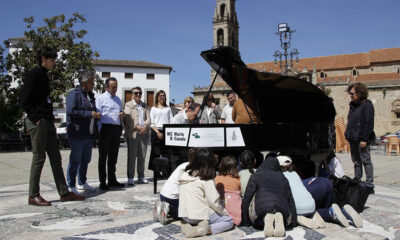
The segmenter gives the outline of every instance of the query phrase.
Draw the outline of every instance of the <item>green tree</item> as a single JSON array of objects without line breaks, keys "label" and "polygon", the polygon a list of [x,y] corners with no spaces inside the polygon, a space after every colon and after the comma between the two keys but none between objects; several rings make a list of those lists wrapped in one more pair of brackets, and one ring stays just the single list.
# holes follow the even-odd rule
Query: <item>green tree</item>
[{"label": "green tree", "polygon": [[[80,13],[75,13],[67,20],[63,14],[49,18],[45,18],[43,26],[34,27],[34,17],[23,18],[27,28],[23,36],[14,47],[18,50],[8,54],[5,61],[2,53],[1,72],[2,79],[0,79],[4,95],[1,101],[7,101],[6,108],[0,107],[0,117],[6,114],[7,109],[17,109],[9,119],[22,119],[22,111],[18,101],[22,80],[26,73],[38,65],[36,56],[38,49],[43,46],[47,46],[59,50],[58,59],[53,70],[49,71],[51,98],[55,104],[59,104],[63,108],[63,97],[74,85],[74,79],[77,78],[80,71],[85,70],[95,72],[92,62],[93,57],[99,57],[98,53],[93,51],[89,43],[83,41],[84,36],[88,33],[83,29],[76,29],[78,24],[86,23],[86,19]],[[21,121],[14,121],[14,125],[0,123],[0,132],[8,132],[17,130],[21,125]],[[104,85],[99,76],[96,76],[96,90],[102,90]],[[16,83],[14,88],[10,87],[12,78]],[[5,41],[5,45],[9,46],[9,42]],[[4,71],[4,65],[7,73]]]},{"label": "green tree", "polygon": [[17,130],[17,129],[21,127],[21,122],[20,120],[23,112],[21,108],[18,103],[19,95],[18,97],[19,89],[10,87],[12,79],[10,75],[6,72],[6,62],[4,54],[4,49],[0,44],[0,132],[13,132]]}]

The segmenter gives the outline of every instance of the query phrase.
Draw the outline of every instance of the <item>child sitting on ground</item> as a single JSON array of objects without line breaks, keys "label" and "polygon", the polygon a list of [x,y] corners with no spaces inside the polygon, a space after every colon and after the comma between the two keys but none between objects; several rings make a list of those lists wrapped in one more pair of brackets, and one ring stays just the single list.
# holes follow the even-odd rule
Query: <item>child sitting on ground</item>
[{"label": "child sitting on ground", "polygon": [[204,236],[208,234],[217,234],[229,230],[233,227],[233,222],[225,210],[220,204],[220,197],[214,184],[214,179],[216,176],[216,170],[215,163],[212,151],[207,148],[199,148],[195,154],[192,162],[185,168],[185,172],[179,176],[179,182],[180,186],[179,193],[179,216],[187,223],[182,226],[182,231],[186,237],[195,237]]},{"label": "child sitting on ground", "polygon": [[163,186],[160,193],[160,200],[156,201],[153,211],[153,220],[159,222],[164,225],[166,224],[168,219],[168,215],[174,219],[178,218],[179,196],[179,184],[178,179],[180,175],[184,172],[187,165],[191,162],[193,158],[196,150],[192,148],[188,150],[188,158],[189,162],[186,162],[179,165],[170,176]]},{"label": "child sitting on ground", "polygon": [[247,186],[242,204],[242,224],[247,225],[251,222],[256,229],[264,229],[264,235],[267,237],[275,236],[276,237],[283,237],[285,234],[285,226],[293,225],[297,225],[297,217],[296,208],[288,181],[281,172],[278,160],[272,156],[268,156],[265,160],[259,167],[256,173],[253,174],[250,178]]},{"label": "child sitting on ground", "polygon": [[223,203],[223,205],[236,226],[240,224],[241,220],[241,206],[242,202],[241,193],[241,186],[236,158],[232,156],[225,156],[222,160],[218,168],[219,172],[218,176],[215,179],[215,184]]},{"label": "child sitting on ground", "polygon": [[239,172],[241,187],[241,194],[243,197],[248,183],[248,181],[252,174],[254,174],[256,169],[252,169],[255,167],[256,162],[256,158],[253,152],[252,152],[248,150],[244,150],[241,154],[240,157],[240,161],[241,169],[243,169]]},{"label": "child sitting on ground", "polygon": [[280,155],[277,158],[281,167],[281,169],[284,175],[289,182],[289,183],[294,200],[296,206],[297,218],[298,224],[309,228],[311,229],[324,228],[326,223],[316,211],[315,202],[311,194],[307,190],[304,186],[302,181],[298,174],[294,171],[291,158],[287,156]]}]

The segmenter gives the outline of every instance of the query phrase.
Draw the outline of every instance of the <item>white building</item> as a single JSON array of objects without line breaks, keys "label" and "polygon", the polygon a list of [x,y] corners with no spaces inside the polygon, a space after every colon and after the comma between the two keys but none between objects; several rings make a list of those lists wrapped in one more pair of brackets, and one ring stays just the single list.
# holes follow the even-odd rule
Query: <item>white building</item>
[{"label": "white building", "polygon": [[149,107],[153,106],[155,94],[160,90],[164,90],[167,97],[167,101],[170,101],[169,94],[170,74],[172,67],[155,63],[144,61],[118,60],[109,60],[97,59],[93,61],[96,72],[104,81],[109,77],[115,77],[118,81],[118,86],[117,95],[121,100],[124,103],[131,100],[131,89],[136,86],[140,86],[143,92],[142,101],[148,104]]}]

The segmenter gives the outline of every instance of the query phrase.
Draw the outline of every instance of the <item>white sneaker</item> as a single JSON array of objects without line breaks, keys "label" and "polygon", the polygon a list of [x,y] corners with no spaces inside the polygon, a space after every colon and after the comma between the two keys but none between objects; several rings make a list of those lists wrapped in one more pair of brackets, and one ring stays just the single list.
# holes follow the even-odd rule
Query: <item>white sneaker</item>
[{"label": "white sneaker", "polygon": [[77,195],[81,195],[79,192],[76,187],[69,187],[68,190],[73,193]]},{"label": "white sneaker", "polygon": [[334,220],[339,224],[344,227],[346,228],[349,227],[349,224],[347,219],[342,212],[340,208],[337,204],[332,204],[332,206],[329,211],[330,211],[330,214],[333,215]]},{"label": "white sneaker", "polygon": [[207,220],[203,220],[196,226],[191,226],[189,223],[182,225],[181,230],[183,234],[184,232],[185,237],[189,238],[205,236],[207,235],[210,227],[209,228],[209,224]]},{"label": "white sneaker", "polygon": [[267,213],[264,218],[264,233],[265,237],[272,237],[274,234],[274,226],[273,228],[274,220],[274,214],[272,213]]},{"label": "white sneaker", "polygon": [[315,212],[312,219],[314,219],[317,223],[319,226],[319,228],[324,228],[326,227],[326,223],[325,222],[322,218],[318,212]]},{"label": "white sneaker", "polygon": [[138,181],[136,181],[140,184],[148,184],[149,182],[144,178],[138,178]]},{"label": "white sneaker", "polygon": [[161,200],[160,207],[160,211],[158,217],[159,220],[162,225],[165,225],[167,223],[169,210],[169,203],[162,201]]},{"label": "white sneaker", "polygon": [[297,216],[297,221],[299,225],[306,227],[310,229],[317,229],[319,226],[316,220],[308,218],[304,216],[300,215]]},{"label": "white sneaker", "polygon": [[342,209],[343,214],[344,212],[345,217],[351,221],[352,221],[356,228],[361,228],[363,225],[363,221],[361,217],[354,208],[350,205],[346,204]]},{"label": "white sneaker", "polygon": [[159,216],[161,211],[160,204],[160,200],[156,200],[153,210],[153,220],[156,222],[160,221],[159,220]]},{"label": "white sneaker", "polygon": [[128,178],[128,185],[133,186],[135,185],[134,180],[133,178]]},{"label": "white sneaker", "polygon": [[274,221],[275,225],[274,232],[273,236],[276,237],[283,237],[285,234],[285,228],[284,223],[283,216],[280,212],[276,212],[274,215]]},{"label": "white sneaker", "polygon": [[86,182],[84,185],[79,185],[79,183],[77,189],[80,190],[82,190],[92,192],[96,191],[96,188],[91,186]]}]

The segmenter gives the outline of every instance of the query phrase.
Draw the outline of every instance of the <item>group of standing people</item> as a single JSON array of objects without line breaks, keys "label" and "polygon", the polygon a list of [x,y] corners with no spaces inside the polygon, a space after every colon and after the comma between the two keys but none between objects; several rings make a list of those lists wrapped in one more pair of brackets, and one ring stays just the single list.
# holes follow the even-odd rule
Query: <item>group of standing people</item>
[{"label": "group of standing people", "polygon": [[[51,202],[44,199],[40,194],[40,176],[46,157],[47,152],[61,201],[70,201],[85,200],[84,196],[80,195],[80,191],[95,191],[96,188],[87,183],[87,173],[92,154],[93,139],[98,138],[99,154],[98,168],[100,189],[107,190],[111,187],[122,187],[126,186],[116,180],[116,167],[122,130],[125,129],[124,136],[127,140],[128,151],[127,184],[134,185],[135,169],[139,177],[136,183],[148,184],[144,174],[145,156],[151,129],[151,136],[155,146],[152,150],[152,156],[156,155],[157,146],[163,139],[163,124],[170,123],[172,119],[171,109],[166,103],[166,95],[163,90],[157,91],[155,105],[149,112],[146,104],[141,101],[142,90],[139,86],[132,88],[132,100],[126,103],[124,109],[121,100],[116,94],[118,87],[118,82],[116,78],[110,77],[105,80],[106,91],[95,99],[93,91],[94,87],[94,74],[90,72],[82,72],[79,77],[79,85],[68,93],[66,98],[67,130],[71,150],[67,170],[67,179],[64,175],[54,122],[53,105],[50,95],[50,80],[47,72],[55,67],[57,56],[57,50],[43,46],[38,52],[37,58],[39,66],[25,74],[21,95],[21,104],[27,115],[26,122],[27,130],[31,137],[33,156],[29,184],[29,193],[28,204],[39,206],[50,206]],[[192,114],[187,113],[188,118],[193,119]]]}]

